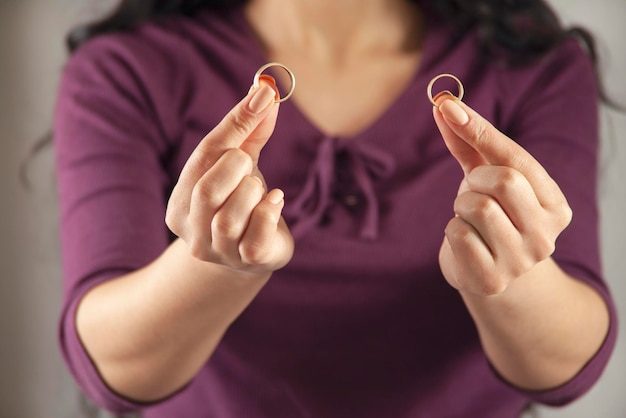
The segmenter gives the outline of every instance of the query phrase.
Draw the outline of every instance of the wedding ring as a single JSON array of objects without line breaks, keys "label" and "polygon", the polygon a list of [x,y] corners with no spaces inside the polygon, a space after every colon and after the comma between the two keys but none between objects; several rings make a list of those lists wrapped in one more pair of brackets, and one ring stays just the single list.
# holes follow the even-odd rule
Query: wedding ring
[{"label": "wedding ring", "polygon": [[[455,76],[451,74],[445,73],[437,76],[432,79],[429,83],[427,89],[427,94],[429,101],[434,105],[432,106],[438,107],[436,100],[440,95],[444,94],[448,94],[452,96],[459,101],[463,99],[464,93],[464,89],[463,85],[459,79]],[[433,98],[432,91],[435,82],[442,78],[449,78],[453,79],[456,83],[458,87],[458,96],[456,96],[449,91],[445,90],[439,93]]]},{"label": "wedding ring", "polygon": [[296,81],[294,73],[290,69],[284,65],[277,62],[271,62],[262,66],[256,73],[253,80],[253,84],[254,88],[258,88],[260,78],[266,70],[272,67],[277,67],[281,68],[286,71],[289,76],[291,85],[289,90],[287,94],[283,97],[278,97],[275,101],[275,103],[281,103],[285,101],[290,98],[293,93],[295,89]]}]

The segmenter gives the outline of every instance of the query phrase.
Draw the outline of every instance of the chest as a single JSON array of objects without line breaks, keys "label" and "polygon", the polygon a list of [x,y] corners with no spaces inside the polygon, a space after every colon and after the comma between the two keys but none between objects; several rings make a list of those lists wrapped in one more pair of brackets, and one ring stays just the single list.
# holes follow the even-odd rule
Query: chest
[{"label": "chest", "polygon": [[[277,53],[272,59],[286,64],[294,73],[297,79],[297,87],[291,99],[310,123],[320,131],[328,135],[343,137],[352,137],[365,130],[383,116],[385,112],[402,94],[413,80],[420,62],[420,52],[375,54],[359,59],[350,59],[331,63],[311,60],[304,54]],[[285,85],[289,81],[281,78],[280,82]],[[286,74],[276,74],[284,78]]]}]

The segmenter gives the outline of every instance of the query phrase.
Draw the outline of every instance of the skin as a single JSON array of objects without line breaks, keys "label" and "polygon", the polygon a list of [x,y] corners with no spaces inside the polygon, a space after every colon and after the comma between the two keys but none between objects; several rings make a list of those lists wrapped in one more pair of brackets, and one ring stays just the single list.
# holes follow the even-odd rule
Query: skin
[{"label": "skin", "polygon": [[[140,401],[154,401],[173,393],[189,382],[210,356],[229,326],[253,299],[275,271],[289,262],[294,250],[293,241],[280,214],[284,204],[281,190],[267,190],[257,164],[260,152],[273,131],[278,111],[272,86],[264,84],[249,93],[200,144],[186,163],[168,204],[166,224],[179,237],[159,258],[144,268],[95,287],[81,300],[76,319],[80,338],[108,384],[121,395]],[[476,324],[484,350],[497,371],[513,384],[526,389],[546,389],[563,383],[575,375],[603,343],[609,325],[607,306],[595,291],[565,274],[550,257],[557,236],[571,220],[571,211],[557,185],[535,159],[464,104],[443,96],[432,114],[446,144],[465,174],[454,207],[456,215],[443,232],[439,262],[447,282],[459,291]],[[269,59],[286,63],[299,77],[293,99],[322,131],[335,135],[350,136],[371,124],[402,91],[420,64],[420,10],[402,0],[252,0],[245,11]]]}]

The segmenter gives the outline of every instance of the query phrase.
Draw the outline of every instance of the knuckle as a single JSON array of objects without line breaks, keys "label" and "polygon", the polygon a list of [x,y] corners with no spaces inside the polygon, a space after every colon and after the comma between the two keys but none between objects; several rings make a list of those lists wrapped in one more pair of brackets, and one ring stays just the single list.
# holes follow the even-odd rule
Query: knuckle
[{"label": "knuckle", "polygon": [[225,122],[229,128],[235,135],[244,137],[249,135],[254,129],[254,124],[250,116],[240,109],[236,110],[227,114]]},{"label": "knuckle", "polygon": [[238,230],[239,221],[231,213],[220,211],[213,218],[211,224],[211,229],[213,233],[221,237],[233,239],[239,235]]},{"label": "knuckle", "polygon": [[555,241],[544,234],[542,234],[537,238],[535,240],[534,247],[535,249],[534,254],[536,261],[540,261],[545,259],[555,252]]},{"label": "knuckle", "polygon": [[484,221],[486,221],[493,216],[497,209],[498,205],[493,199],[485,195],[476,198],[468,209],[467,211],[469,216],[473,219]]},{"label": "knuckle", "polygon": [[166,209],[165,218],[164,220],[167,227],[174,233],[178,235],[178,232],[180,232],[180,225],[181,223],[179,219],[178,210],[174,209],[170,204]]},{"label": "knuckle", "polygon": [[522,276],[528,272],[536,265],[537,261],[533,256],[519,256],[515,261],[509,268],[510,276],[514,278],[517,278]]},{"label": "knuckle", "polygon": [[260,181],[251,177],[244,178],[245,184],[246,197],[247,201],[246,203],[249,207],[250,212],[255,210],[259,211],[264,205],[259,205],[262,201],[263,197],[265,193],[265,188],[260,182]]},{"label": "knuckle", "polygon": [[571,222],[573,218],[573,210],[564,198],[557,206],[557,216],[560,222],[559,223],[561,230],[565,229]]},{"label": "knuckle", "polygon": [[164,219],[166,226],[174,233],[178,236],[182,232],[187,213],[189,203],[180,192],[176,186],[169,197],[166,207]]},{"label": "knuckle", "polygon": [[535,264],[549,257],[554,252],[556,247],[555,240],[550,233],[543,230],[535,230],[528,239],[526,246],[526,254],[528,254],[528,263],[531,267]]},{"label": "knuckle", "polygon": [[472,238],[473,232],[464,221],[457,217],[452,219],[448,224],[446,228],[446,235],[449,241],[450,241],[456,245],[467,244]]},{"label": "knuckle", "polygon": [[224,199],[216,182],[204,179],[200,179],[194,186],[191,193],[191,200],[199,203],[203,206],[207,206],[210,208],[215,208],[221,205]]},{"label": "knuckle", "polygon": [[491,277],[487,276],[483,281],[481,289],[482,294],[486,296],[493,296],[501,294],[506,290],[507,286],[504,280],[503,280],[498,277]]},{"label": "knuckle", "polygon": [[261,241],[257,240],[253,240],[247,243],[241,243],[239,251],[242,259],[246,264],[253,265],[260,265],[266,263],[268,259],[270,252],[268,246]]},{"label": "knuckle", "polygon": [[230,163],[238,167],[246,167],[247,171],[251,171],[253,167],[253,162],[252,158],[249,154],[242,150],[238,148],[231,148],[226,150],[222,156],[222,159],[226,160]]},{"label": "knuckle", "polygon": [[182,228],[180,228],[180,224],[177,217],[174,216],[171,212],[172,211],[167,211],[166,214],[165,219],[165,223],[168,229],[177,236],[181,236]]},{"label": "knuckle", "polygon": [[512,194],[519,190],[521,185],[524,179],[522,175],[519,171],[510,168],[506,168],[502,170],[500,175],[496,183],[496,192],[504,194]]},{"label": "knuckle", "polygon": [[211,261],[210,254],[210,245],[203,240],[198,239],[194,238],[188,241],[188,245],[190,254],[195,258],[204,261]]}]

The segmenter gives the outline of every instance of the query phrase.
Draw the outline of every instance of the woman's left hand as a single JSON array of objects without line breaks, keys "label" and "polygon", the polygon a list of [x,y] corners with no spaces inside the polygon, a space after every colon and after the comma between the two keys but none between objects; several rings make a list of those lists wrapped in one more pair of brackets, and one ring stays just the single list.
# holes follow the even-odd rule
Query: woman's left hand
[{"label": "woman's left hand", "polygon": [[531,270],[541,261],[552,255],[557,237],[571,221],[572,212],[560,188],[538,161],[519,145],[498,130],[467,105],[448,96],[439,102],[439,107],[434,109],[434,118],[448,148],[459,163],[464,173],[454,205],[455,217],[448,223],[439,256],[440,267],[448,283],[459,291],[488,296],[503,293],[513,281]]}]

